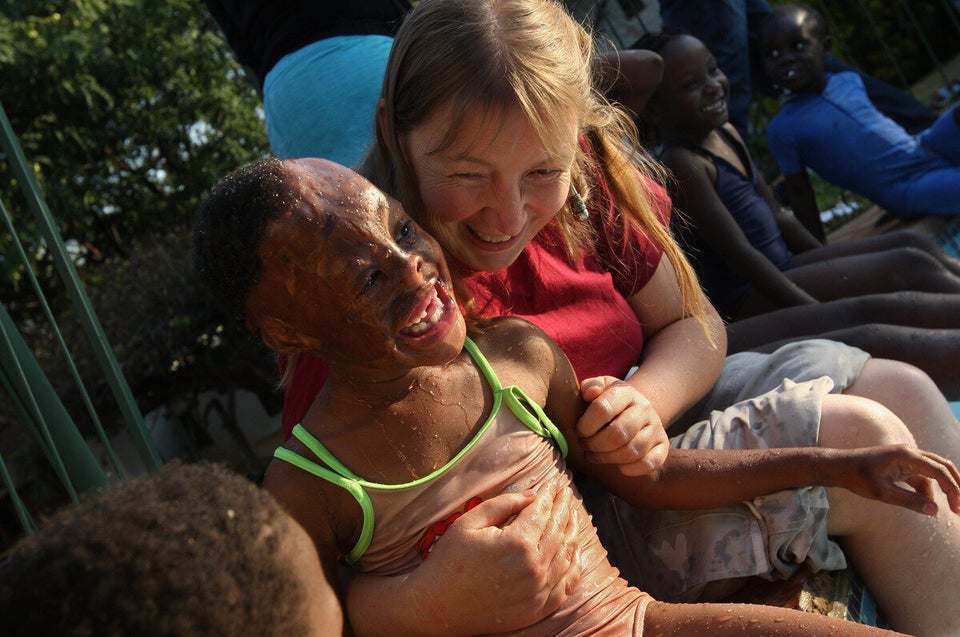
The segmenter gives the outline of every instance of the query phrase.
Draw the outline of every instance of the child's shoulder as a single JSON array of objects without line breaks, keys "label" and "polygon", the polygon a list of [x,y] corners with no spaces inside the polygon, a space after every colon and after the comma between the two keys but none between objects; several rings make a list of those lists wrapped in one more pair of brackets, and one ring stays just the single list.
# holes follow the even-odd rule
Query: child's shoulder
[{"label": "child's shoulder", "polygon": [[538,327],[532,323],[522,318],[510,316],[493,317],[478,319],[470,326],[469,335],[480,347],[484,345],[495,348],[507,345],[518,345],[528,341],[536,342],[543,341],[550,341],[549,337]]},{"label": "child's shoulder", "polygon": [[488,359],[507,358],[526,362],[540,359],[556,350],[556,345],[543,330],[526,320],[516,317],[503,316],[479,320],[471,329],[470,336]]}]

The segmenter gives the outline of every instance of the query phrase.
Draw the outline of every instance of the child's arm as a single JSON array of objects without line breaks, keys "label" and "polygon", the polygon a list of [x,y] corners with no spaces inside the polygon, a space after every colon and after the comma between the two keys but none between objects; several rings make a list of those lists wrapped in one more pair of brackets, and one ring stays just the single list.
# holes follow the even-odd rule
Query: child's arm
[{"label": "child's arm", "polygon": [[617,102],[634,115],[641,113],[644,109],[648,100],[662,80],[663,70],[663,60],[658,54],[652,51],[640,49],[626,49],[601,55],[598,61],[595,83],[611,102]]},{"label": "child's arm", "polygon": [[[275,457],[268,466],[264,476],[263,486],[298,523],[304,528],[315,544],[323,570],[329,582],[337,582],[339,578],[339,562],[342,552],[339,545],[347,540],[338,540],[338,534],[354,526],[360,532],[355,520],[352,525],[342,510],[343,501],[328,497],[327,488],[331,484]],[[351,499],[352,497],[339,487],[334,487]],[[359,515],[359,507],[354,504],[354,508]]]},{"label": "child's arm", "polygon": [[711,245],[757,292],[777,305],[783,307],[817,303],[814,298],[784,275],[780,269],[751,244],[736,221],[717,194],[711,173],[713,166],[708,160],[685,148],[675,146],[666,150],[661,159],[674,173],[678,186],[675,199],[677,207],[689,217],[699,235]]},{"label": "child's arm", "polygon": [[809,176],[805,170],[801,172],[784,176],[789,195],[790,205],[796,217],[802,224],[806,228],[823,244],[826,240],[825,235],[815,195]]},{"label": "child's arm", "polygon": [[[759,178],[757,182],[757,188],[774,213],[778,225],[790,251],[796,254],[823,247],[823,243],[814,236],[799,220],[791,210],[785,210],[775,196],[773,191],[763,178]],[[759,169],[754,163],[754,169],[757,175],[760,175]]]},{"label": "child's arm", "polygon": [[[544,368],[549,377],[546,411],[567,439],[569,450],[567,461],[573,469],[595,477],[604,487],[641,509],[704,509],[728,505],[778,491],[815,485],[845,488],[861,496],[904,507],[930,516],[938,509],[932,498],[932,481],[936,481],[947,496],[952,510],[960,514],[960,472],[948,461],[936,455],[910,446],[892,445],[854,449],[837,449],[806,447],[752,450],[670,449],[664,464],[656,471],[643,475],[628,475],[619,464],[600,464],[591,462],[575,427],[583,406],[570,363],[552,340],[543,335],[541,346],[550,351],[549,355],[533,350],[525,342],[523,353],[530,360],[548,361],[552,367]],[[913,490],[899,486],[906,481]]]},{"label": "child's arm", "polygon": [[847,637],[870,637],[893,636],[901,634],[833,617],[778,607],[741,604],[681,604],[653,601],[647,606],[644,619],[644,634],[668,635],[687,634],[708,634],[714,637],[750,637],[764,635],[777,635],[781,637],[804,637],[816,634],[843,635]]}]

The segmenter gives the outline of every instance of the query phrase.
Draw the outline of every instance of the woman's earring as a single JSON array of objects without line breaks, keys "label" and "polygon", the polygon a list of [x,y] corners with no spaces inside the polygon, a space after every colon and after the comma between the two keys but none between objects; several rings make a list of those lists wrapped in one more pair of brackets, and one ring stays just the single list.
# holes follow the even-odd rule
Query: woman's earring
[{"label": "woman's earring", "polygon": [[571,182],[570,187],[570,195],[568,199],[570,203],[573,214],[582,221],[586,221],[589,215],[584,201]]}]

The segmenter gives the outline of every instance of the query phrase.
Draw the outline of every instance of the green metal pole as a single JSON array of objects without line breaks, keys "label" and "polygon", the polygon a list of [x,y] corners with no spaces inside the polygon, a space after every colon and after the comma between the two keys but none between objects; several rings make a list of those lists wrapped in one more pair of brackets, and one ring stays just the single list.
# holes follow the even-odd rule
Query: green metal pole
[{"label": "green metal pole", "polygon": [[0,344],[4,345],[0,353],[0,366],[6,388],[22,405],[21,412],[34,423],[34,430],[52,465],[60,477],[71,498],[77,500],[76,491],[85,491],[105,486],[108,481],[100,465],[46,377],[4,306],[0,303]]},{"label": "green metal pole", "polygon": [[0,142],[8,156],[15,175],[19,179],[25,195],[56,266],[82,322],[130,433],[147,468],[152,470],[161,467],[162,461],[145,427],[142,417],[94,311],[84,291],[73,263],[68,255],[59,232],[48,209],[3,107],[0,103]]}]

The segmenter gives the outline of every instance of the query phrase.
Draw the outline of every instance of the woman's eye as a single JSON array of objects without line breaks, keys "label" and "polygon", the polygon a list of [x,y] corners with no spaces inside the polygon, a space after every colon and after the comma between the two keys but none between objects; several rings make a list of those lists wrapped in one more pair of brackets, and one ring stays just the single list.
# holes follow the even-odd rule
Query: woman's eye
[{"label": "woman's eye", "polygon": [[562,172],[560,169],[552,168],[543,168],[532,171],[532,175],[537,179],[545,181],[550,181],[559,177]]}]

